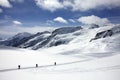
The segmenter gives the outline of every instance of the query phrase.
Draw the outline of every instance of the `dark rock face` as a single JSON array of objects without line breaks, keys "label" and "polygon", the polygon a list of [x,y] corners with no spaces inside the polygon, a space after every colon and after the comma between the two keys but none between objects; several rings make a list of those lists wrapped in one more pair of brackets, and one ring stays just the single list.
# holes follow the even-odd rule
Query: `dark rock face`
[{"label": "dark rock face", "polygon": [[96,34],[95,38],[91,39],[90,42],[93,40],[94,40],[107,37],[110,36],[114,35],[113,34],[112,30],[106,30],[108,31],[103,31]]},{"label": "dark rock face", "polygon": [[0,45],[10,46],[14,47],[27,48],[31,47],[31,48],[35,50],[46,46],[48,47],[57,46],[63,44],[67,44],[68,42],[72,40],[73,39],[68,39],[67,37],[67,39],[57,36],[60,35],[71,33],[76,31],[82,29],[80,26],[78,27],[67,27],[59,28],[55,30],[51,33],[47,31],[41,32],[38,33],[33,35],[28,33],[20,33],[6,40],[2,41],[0,41]]},{"label": "dark rock face", "polygon": [[83,28],[79,26],[80,27],[65,27],[57,29],[56,30],[52,32],[52,35],[61,34],[65,34],[74,32]]},{"label": "dark rock face", "polygon": [[[50,33],[51,32],[45,31],[45,32],[38,33],[33,35],[28,33],[20,33],[4,41],[0,41],[0,45],[5,45],[5,46],[20,47],[21,48],[22,47],[22,48],[27,48],[30,47],[36,44],[40,41],[44,39],[43,37],[39,37],[39,39],[37,39],[28,43],[26,45],[25,42],[29,41],[30,39],[32,39],[43,34]],[[24,45],[24,47],[22,47]],[[21,45],[22,45],[22,46]]]},{"label": "dark rock face", "polygon": [[99,28],[99,25],[95,24],[91,24],[89,28],[90,29]]},{"label": "dark rock face", "polygon": [[[36,45],[38,42],[40,42],[46,39],[46,37],[41,36],[45,34],[49,34],[50,32],[47,31],[44,31],[44,32],[40,32],[36,34],[29,37],[28,37],[28,40],[18,47],[21,47],[21,48],[27,48]],[[29,41],[30,39],[36,38],[36,39]],[[29,41],[28,43],[27,41]],[[36,37],[37,37],[37,38]]]},{"label": "dark rock face", "polygon": [[57,46],[65,43],[65,41],[58,41],[53,45]]},{"label": "dark rock face", "polygon": [[95,38],[91,39],[90,42],[93,40],[100,39],[101,38],[105,38],[116,34],[120,33],[120,26],[116,26],[108,30],[100,32],[96,34]]},{"label": "dark rock face", "polygon": [[58,46],[64,44],[66,44],[70,41],[68,40],[60,40],[50,43],[50,47],[54,46]]},{"label": "dark rock face", "polygon": [[46,39],[41,42],[41,43],[34,47],[32,49],[36,50],[45,46],[49,43],[48,47],[57,46],[62,44],[66,44],[69,43],[70,40],[63,40],[51,41],[58,35],[60,35],[74,32],[83,28],[79,27],[63,27],[65,28],[60,28],[53,31],[51,35]]},{"label": "dark rock face", "polygon": [[33,48],[31,49],[36,50],[43,47],[48,44],[55,35],[51,35],[47,37],[47,38],[42,41],[40,41],[42,42],[38,44],[38,45],[33,47]]}]

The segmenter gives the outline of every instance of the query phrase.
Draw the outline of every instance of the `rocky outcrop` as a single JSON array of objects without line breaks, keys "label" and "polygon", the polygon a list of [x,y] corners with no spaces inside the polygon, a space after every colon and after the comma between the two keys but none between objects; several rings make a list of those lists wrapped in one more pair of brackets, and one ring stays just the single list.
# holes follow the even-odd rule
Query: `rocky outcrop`
[{"label": "rocky outcrop", "polygon": [[91,39],[90,42],[93,40],[99,39],[102,38],[111,37],[109,36],[115,35],[120,33],[120,26],[114,26],[114,27],[108,30],[100,32],[96,34],[95,38]]}]

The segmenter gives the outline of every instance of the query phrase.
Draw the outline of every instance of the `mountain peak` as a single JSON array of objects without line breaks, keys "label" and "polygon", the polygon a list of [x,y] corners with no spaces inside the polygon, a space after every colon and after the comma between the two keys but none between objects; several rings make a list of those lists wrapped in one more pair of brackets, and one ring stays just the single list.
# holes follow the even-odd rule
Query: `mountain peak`
[{"label": "mountain peak", "polygon": [[89,29],[99,28],[100,26],[96,24],[90,24],[92,25],[88,25],[90,26]]},{"label": "mountain peak", "polygon": [[7,40],[13,40],[11,39],[17,38],[21,39],[22,38],[31,36],[33,34],[31,34],[27,32],[22,32],[24,33],[19,33],[12,37]]},{"label": "mountain peak", "polygon": [[59,28],[53,31],[52,34],[65,34],[74,32],[83,28],[80,26],[77,27],[65,27]]}]

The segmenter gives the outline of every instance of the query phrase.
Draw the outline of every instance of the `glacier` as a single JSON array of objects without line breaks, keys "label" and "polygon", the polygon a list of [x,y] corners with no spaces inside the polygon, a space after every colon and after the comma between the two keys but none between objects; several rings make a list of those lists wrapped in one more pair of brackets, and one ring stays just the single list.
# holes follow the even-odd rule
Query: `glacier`
[{"label": "glacier", "polygon": [[[9,40],[13,40],[15,38],[13,37],[6,40],[1,40],[0,44],[0,80],[10,80],[8,79],[15,80],[66,80],[115,80],[119,80],[120,78],[119,73],[120,75],[120,62],[119,64],[120,58],[120,25],[117,25],[111,26],[95,26],[91,28],[87,27],[76,27],[74,27],[78,29],[72,29],[74,28],[69,29],[67,28],[68,32],[64,32],[65,28],[56,29],[55,31],[51,32],[47,31],[43,32],[39,32],[35,34],[29,34],[22,37],[17,37],[18,41],[22,41],[24,42],[19,45],[15,46],[11,45],[8,45],[2,44]],[[21,69],[17,69],[19,64],[20,66],[21,64]],[[36,64],[39,64],[38,68],[35,67]],[[56,62],[56,66],[55,67],[54,62]]]}]

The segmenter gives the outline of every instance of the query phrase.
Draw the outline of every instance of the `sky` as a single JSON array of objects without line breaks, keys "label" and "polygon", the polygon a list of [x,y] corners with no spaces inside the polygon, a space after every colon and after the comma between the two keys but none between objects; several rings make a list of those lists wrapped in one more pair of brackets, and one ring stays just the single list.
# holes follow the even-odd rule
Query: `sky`
[{"label": "sky", "polygon": [[120,22],[120,0],[0,0],[0,37],[8,37],[19,32],[31,32],[33,33],[46,30],[51,30],[60,27],[77,26],[85,24],[90,24],[94,23],[100,25],[115,24],[119,24]]}]

